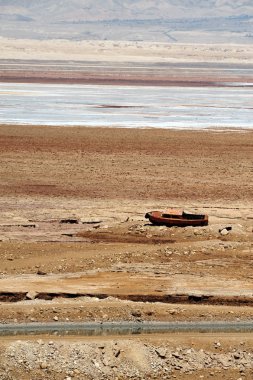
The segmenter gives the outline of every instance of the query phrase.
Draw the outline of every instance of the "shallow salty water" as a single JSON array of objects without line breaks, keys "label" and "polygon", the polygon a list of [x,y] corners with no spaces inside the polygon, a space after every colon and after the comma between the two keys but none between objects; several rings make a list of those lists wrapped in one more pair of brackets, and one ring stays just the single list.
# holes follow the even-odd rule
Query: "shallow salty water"
[{"label": "shallow salty water", "polygon": [[13,124],[11,123],[42,125],[69,125],[127,127],[142,127],[199,129],[204,128],[253,128],[253,113],[252,96],[253,90],[252,86],[232,87],[197,87],[121,86],[99,85],[31,84],[0,83],[0,123]]}]

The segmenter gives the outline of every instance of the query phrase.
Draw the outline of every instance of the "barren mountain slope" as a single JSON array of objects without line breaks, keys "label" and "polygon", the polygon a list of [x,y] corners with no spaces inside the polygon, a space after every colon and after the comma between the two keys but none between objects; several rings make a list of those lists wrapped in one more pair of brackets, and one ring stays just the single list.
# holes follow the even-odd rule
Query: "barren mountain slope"
[{"label": "barren mountain slope", "polygon": [[251,21],[253,13],[253,3],[249,1],[196,0],[157,0],[153,1],[139,0],[135,1],[131,0],[120,1],[114,0],[98,0],[94,1],[88,0],[70,0],[52,1],[48,0],[38,1],[14,0],[8,1],[0,0],[0,35],[13,38],[36,38],[40,39],[53,38],[81,39],[124,40],[144,40],[178,42],[222,42],[251,43],[252,35],[252,26]]}]

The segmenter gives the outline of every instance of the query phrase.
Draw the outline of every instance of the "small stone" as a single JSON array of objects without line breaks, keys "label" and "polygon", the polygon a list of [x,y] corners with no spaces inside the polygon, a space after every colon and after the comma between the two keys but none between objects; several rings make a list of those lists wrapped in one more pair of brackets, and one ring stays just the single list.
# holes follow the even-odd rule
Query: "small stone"
[{"label": "small stone", "polygon": [[155,350],[158,356],[163,359],[166,358],[167,350],[164,348],[158,348]]},{"label": "small stone", "polygon": [[137,317],[141,317],[141,315],[142,315],[140,311],[134,311],[130,314],[132,314],[132,316]]},{"label": "small stone", "polygon": [[227,227],[219,229],[219,233],[223,236],[225,236],[229,234],[229,231],[233,230],[232,229],[232,227]]},{"label": "small stone", "polygon": [[78,224],[79,222],[79,220],[75,218],[64,218],[60,220],[61,225],[62,224],[66,223],[67,224]]},{"label": "small stone", "polygon": [[121,351],[120,349],[116,349],[114,352],[114,355],[116,358],[120,355]]},{"label": "small stone", "polygon": [[54,321],[58,321],[59,320],[58,316],[54,316],[53,319]]},{"label": "small stone", "polygon": [[43,369],[47,369],[48,366],[46,362],[41,362],[40,364],[40,368]]},{"label": "small stone", "polygon": [[30,300],[34,300],[38,295],[39,294],[35,291],[30,291],[26,294],[26,298]]},{"label": "small stone", "polygon": [[92,359],[92,362],[96,368],[100,368],[100,365],[99,364],[96,360]]},{"label": "small stone", "polygon": [[37,275],[47,275],[47,273],[40,269],[39,270],[38,268]]},{"label": "small stone", "polygon": [[81,218],[80,221],[82,224],[99,224],[103,222],[104,221],[96,218],[92,218],[84,219],[86,218]]}]

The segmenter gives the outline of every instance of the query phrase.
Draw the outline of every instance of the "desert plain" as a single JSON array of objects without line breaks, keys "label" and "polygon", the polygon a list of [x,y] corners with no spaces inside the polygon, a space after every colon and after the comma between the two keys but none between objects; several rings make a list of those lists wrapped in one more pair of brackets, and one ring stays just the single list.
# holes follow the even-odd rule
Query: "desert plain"
[{"label": "desert plain", "polygon": [[[253,276],[252,269],[253,235],[252,174],[253,130],[187,130],[100,128],[56,126],[6,125],[0,126],[0,208],[0,257],[1,261],[0,292],[0,323],[13,325],[47,323],[95,322],[102,325],[108,322],[129,322],[141,325],[146,322],[251,322],[253,313]],[[202,333],[197,332],[83,337],[50,335],[16,336],[2,337],[0,345],[1,354],[0,373],[1,379],[146,379],[252,379],[253,358],[252,332]],[[172,207],[209,215],[209,225],[204,227],[176,227],[154,226],[144,217],[147,211]],[[15,78],[19,80],[24,74],[19,65]],[[204,83],[208,79],[204,76],[197,79]],[[32,80],[33,72],[29,71],[28,80]],[[52,73],[45,79],[50,82]],[[248,78],[237,79],[247,82]],[[3,69],[1,76],[7,75]]]}]

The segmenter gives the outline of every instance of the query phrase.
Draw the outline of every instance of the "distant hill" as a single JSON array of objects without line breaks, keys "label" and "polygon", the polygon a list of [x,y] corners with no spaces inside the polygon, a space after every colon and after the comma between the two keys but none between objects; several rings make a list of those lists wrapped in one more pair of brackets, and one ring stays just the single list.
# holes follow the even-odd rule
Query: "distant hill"
[{"label": "distant hill", "polygon": [[203,42],[230,42],[251,43],[253,36],[253,0],[247,0],[119,0],[0,0],[0,35],[5,37],[50,39],[54,38],[75,39],[143,40],[150,41],[179,42]]}]

